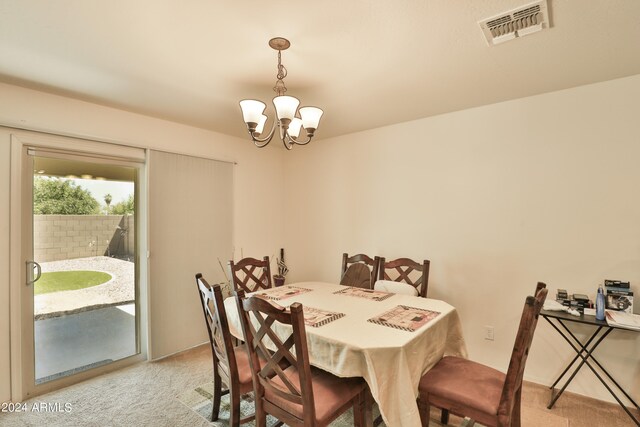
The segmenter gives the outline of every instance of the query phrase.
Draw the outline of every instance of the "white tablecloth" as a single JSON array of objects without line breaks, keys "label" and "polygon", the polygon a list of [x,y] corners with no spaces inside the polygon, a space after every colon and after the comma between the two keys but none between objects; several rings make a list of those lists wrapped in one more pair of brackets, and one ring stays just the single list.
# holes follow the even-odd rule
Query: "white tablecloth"
[{"label": "white tablecloth", "polygon": [[[320,327],[306,327],[308,345],[311,364],[341,377],[363,377],[368,384],[385,422],[389,427],[402,427],[421,426],[416,399],[418,395],[418,384],[421,376],[446,354],[466,357],[466,349],[458,314],[454,307],[442,301],[404,295],[394,295],[382,301],[376,301],[333,293],[346,287],[334,284],[315,282],[302,282],[289,285],[314,290],[274,302],[285,307],[297,302],[305,306],[344,313],[345,316]],[[440,315],[414,332],[400,330],[366,321],[398,305],[403,305],[437,311]],[[232,334],[242,339],[242,334],[234,298],[230,297],[224,301]]]}]

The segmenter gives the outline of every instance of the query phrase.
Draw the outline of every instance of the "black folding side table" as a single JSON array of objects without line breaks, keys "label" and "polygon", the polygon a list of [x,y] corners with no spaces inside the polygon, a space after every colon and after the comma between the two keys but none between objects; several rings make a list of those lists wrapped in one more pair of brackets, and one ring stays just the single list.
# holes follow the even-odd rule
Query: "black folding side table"
[{"label": "black folding side table", "polygon": [[[631,330],[611,326],[605,321],[596,320],[594,315],[574,316],[564,312],[543,310],[539,313],[567,342],[577,354],[550,387],[551,391],[551,397],[547,408],[551,409],[581,368],[585,365],[589,368],[634,422],[640,427],[640,419],[629,410],[615,390],[622,393],[635,407],[640,412],[640,407],[615,380],[595,357],[593,353],[606,337],[615,329],[630,332],[638,332]],[[584,343],[577,338],[566,324],[570,322],[581,323],[595,327],[595,331]],[[575,369],[558,391],[556,386],[578,360],[580,360]],[[608,379],[611,385],[601,376],[600,372]]]}]

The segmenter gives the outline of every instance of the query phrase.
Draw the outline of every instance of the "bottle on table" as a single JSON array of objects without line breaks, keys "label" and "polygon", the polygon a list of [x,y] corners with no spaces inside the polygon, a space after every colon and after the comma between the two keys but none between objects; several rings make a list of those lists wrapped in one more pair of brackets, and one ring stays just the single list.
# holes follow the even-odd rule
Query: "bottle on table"
[{"label": "bottle on table", "polygon": [[605,320],[605,297],[602,285],[600,285],[597,292],[596,299],[596,320],[600,320],[603,321]]}]

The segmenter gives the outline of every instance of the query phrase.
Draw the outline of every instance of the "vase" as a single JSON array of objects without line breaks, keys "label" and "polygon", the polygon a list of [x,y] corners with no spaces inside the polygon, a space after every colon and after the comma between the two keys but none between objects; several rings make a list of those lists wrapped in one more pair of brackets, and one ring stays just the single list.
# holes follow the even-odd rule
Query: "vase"
[{"label": "vase", "polygon": [[285,277],[281,275],[274,275],[273,278],[274,283],[275,287],[279,287],[284,285],[285,281]]}]

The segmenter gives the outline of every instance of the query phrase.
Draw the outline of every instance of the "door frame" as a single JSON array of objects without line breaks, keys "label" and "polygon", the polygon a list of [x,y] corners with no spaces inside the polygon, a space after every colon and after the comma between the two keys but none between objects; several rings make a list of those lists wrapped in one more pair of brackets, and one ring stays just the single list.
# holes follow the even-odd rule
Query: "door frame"
[{"label": "door frame", "polygon": [[[11,138],[10,205],[10,261],[9,266],[10,288],[10,324],[11,398],[12,402],[19,402],[40,394],[76,383],[107,372],[113,371],[148,358],[148,291],[147,280],[148,274],[147,255],[147,239],[146,150],[128,146],[28,131],[14,131],[10,128]],[[101,157],[123,159],[139,163],[139,177],[136,189],[137,205],[136,221],[138,253],[137,259],[138,285],[136,297],[139,315],[136,320],[140,353],[103,366],[41,384],[35,386],[35,368],[33,360],[27,360],[35,351],[25,351],[28,345],[33,346],[33,339],[29,345],[23,336],[24,322],[33,322],[33,315],[29,320],[24,308],[26,303],[23,291],[26,280],[26,267],[23,262],[26,252],[33,244],[25,244],[24,220],[32,221],[23,215],[26,201],[23,192],[25,168],[23,154],[27,147],[61,151],[89,158]]]}]

